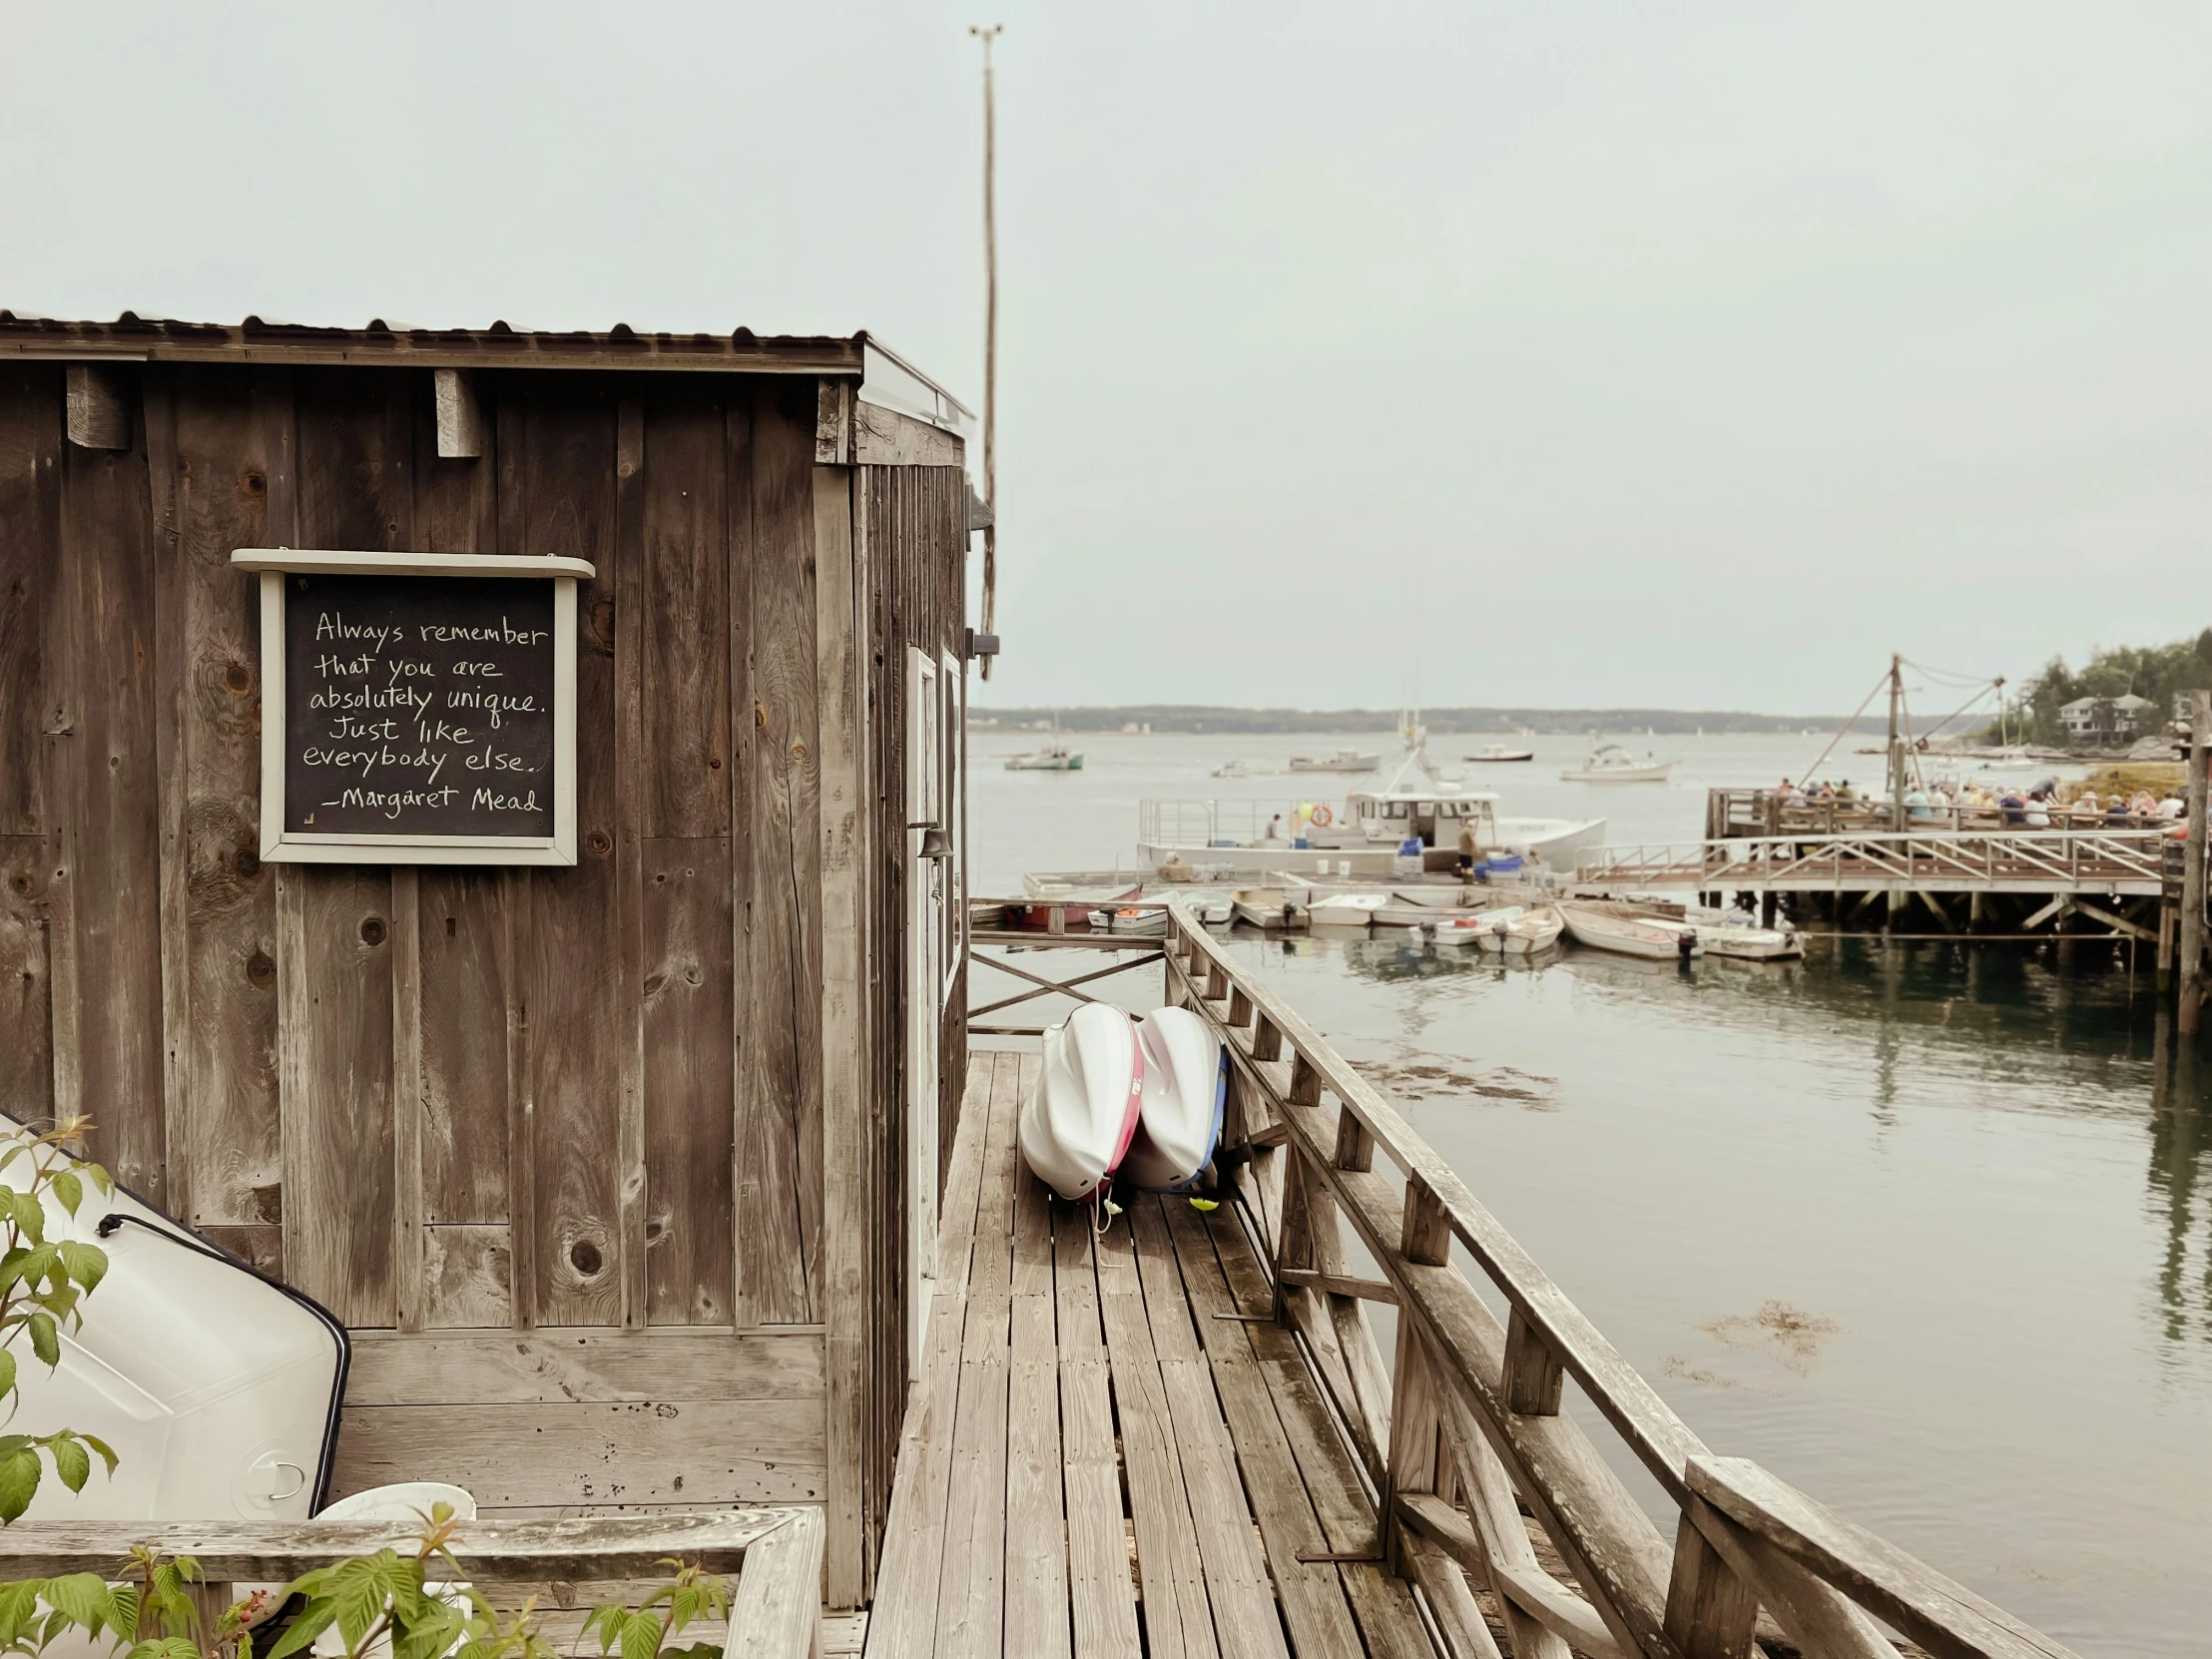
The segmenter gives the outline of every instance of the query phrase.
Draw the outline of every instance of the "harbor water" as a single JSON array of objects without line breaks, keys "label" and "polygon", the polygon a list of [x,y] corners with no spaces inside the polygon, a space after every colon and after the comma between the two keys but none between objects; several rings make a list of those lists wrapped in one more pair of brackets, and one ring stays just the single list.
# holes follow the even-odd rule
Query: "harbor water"
[{"label": "harbor water", "polygon": [[[2115,946],[1817,938],[1802,963],[1655,963],[1568,949],[1534,969],[1427,947],[1407,934],[1281,940],[1239,933],[1232,946],[1385,1090],[1553,1277],[1717,1452],[1747,1455],[2088,1655],[2202,1654],[2212,1623],[2212,1069],[2176,1051],[2152,988],[2150,957]],[[968,811],[973,892],[1016,893],[1024,870],[1130,867],[1141,797],[1342,801],[1349,779],[1207,776],[1223,760],[1390,747],[1378,738],[1072,735],[1083,772],[1006,774],[997,763],[1025,734],[975,731]],[[1556,779],[1589,745],[1537,738],[1535,763],[1462,769],[1512,814],[1607,817],[1613,842],[1695,839],[1707,789],[1799,777],[1826,736],[1624,739],[1679,763],[1665,786],[1570,786]],[[1879,776],[1881,759],[1838,752],[1828,776]],[[1429,748],[1447,766],[1485,740],[1442,738]]]}]

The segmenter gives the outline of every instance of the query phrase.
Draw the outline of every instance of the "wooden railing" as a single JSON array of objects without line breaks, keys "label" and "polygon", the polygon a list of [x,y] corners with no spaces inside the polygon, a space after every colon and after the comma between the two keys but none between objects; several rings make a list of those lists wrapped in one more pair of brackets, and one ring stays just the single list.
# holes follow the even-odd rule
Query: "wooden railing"
[{"label": "wooden railing", "polygon": [[[662,1580],[673,1558],[735,1578],[723,1659],[812,1659],[820,1653],[824,1515],[819,1507],[766,1507],[725,1512],[561,1519],[477,1519],[463,1524],[453,1550],[470,1582]],[[0,1582],[85,1572],[119,1577],[135,1545],[150,1544],[167,1557],[194,1556],[207,1582],[204,1601],[227,1607],[232,1582],[286,1582],[307,1571],[388,1546],[408,1551],[414,1530],[407,1524],[330,1521],[156,1523],[126,1521],[21,1521],[0,1530]],[[426,1576],[442,1576],[434,1559]]]},{"label": "wooden railing", "polygon": [[1706,886],[1716,888],[1890,884],[1932,887],[2035,890],[2119,886],[2155,893],[2167,879],[2169,832],[2153,830],[1994,830],[1967,833],[1820,832],[1593,848],[1580,855],[1575,880],[1586,883]]},{"label": "wooden railing", "polygon": [[[1516,1659],[1740,1659],[1752,1651],[1762,1612],[1810,1659],[1896,1659],[1897,1651],[1870,1613],[1942,1658],[2048,1659],[2067,1650],[1743,1460],[1716,1457],[1541,1270],[1392,1106],[1180,906],[1172,907],[1166,953],[1169,1000],[1197,1011],[1223,1038],[1234,1063],[1224,1144],[1252,1155],[1239,1201],[1275,1272],[1279,1315],[1298,1331],[1378,1491],[1385,1558],[1420,1583],[1455,1659],[1500,1659],[1468,1583],[1493,1591]],[[1664,1536],[1562,1402],[1568,1378],[1663,1491],[1674,1516],[1673,1537]],[[1395,1362],[1385,1362],[1366,1313],[1369,1301],[1396,1306]],[[1564,1561],[1569,1580],[1545,1570],[1522,1520],[1523,1504]],[[1454,1241],[1507,1306],[1501,1320],[1453,1258]],[[1351,1253],[1356,1238],[1382,1275],[1367,1278]]]}]

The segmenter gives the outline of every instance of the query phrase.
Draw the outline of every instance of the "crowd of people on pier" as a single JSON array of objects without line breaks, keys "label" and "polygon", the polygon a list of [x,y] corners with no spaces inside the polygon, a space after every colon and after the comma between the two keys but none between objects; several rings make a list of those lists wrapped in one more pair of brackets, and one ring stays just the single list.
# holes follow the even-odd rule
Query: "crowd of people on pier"
[{"label": "crowd of people on pier", "polygon": [[[1939,818],[1977,817],[2024,829],[2153,829],[2171,826],[2177,835],[2186,833],[2186,803],[2175,794],[2159,795],[2149,790],[2115,791],[2101,799],[2089,790],[2069,801],[2061,800],[2058,782],[2053,777],[2026,789],[1975,782],[1909,789],[1901,799],[1908,824],[1931,824]],[[1831,807],[1843,810],[1873,811],[1891,805],[1887,798],[1856,790],[1847,778],[1834,786],[1824,781],[1800,785],[1785,777],[1776,793],[1784,809]]]}]

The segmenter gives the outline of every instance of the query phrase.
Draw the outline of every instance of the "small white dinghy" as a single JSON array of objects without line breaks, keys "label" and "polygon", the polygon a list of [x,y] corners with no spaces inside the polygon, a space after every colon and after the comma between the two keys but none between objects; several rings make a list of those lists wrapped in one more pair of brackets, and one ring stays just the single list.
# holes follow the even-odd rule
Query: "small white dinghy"
[{"label": "small white dinghy", "polygon": [[[100,1470],[75,1494],[48,1471],[26,1513],[32,1521],[292,1520],[313,1516],[327,1491],[350,1350],[344,1328],[324,1309],[214,1248],[120,1187],[103,1196],[87,1180],[74,1218],[49,1195],[43,1219],[48,1240],[93,1244],[108,1254],[108,1273],[82,1304],[82,1327],[59,1334],[60,1361],[52,1371],[25,1353],[19,1369],[20,1400],[13,1428],[36,1433],[64,1426],[103,1439],[118,1455],[112,1477]],[[0,1172],[0,1183],[21,1192],[31,1185],[28,1159],[18,1154]],[[27,1137],[17,1121],[0,1115],[0,1152]]]},{"label": "small white dinghy", "polygon": [[1306,906],[1282,888],[1247,888],[1237,890],[1231,903],[1235,918],[1269,930],[1298,929],[1308,925]]},{"label": "small white dinghy", "polygon": [[1065,1021],[1045,1032],[1039,1080],[1022,1107],[1017,1127],[1020,1150],[1031,1170],[1060,1196],[1073,1203],[1092,1199],[1119,1170],[1138,1126],[1145,1074],[1145,1057],[1128,1014],[1115,1006],[1094,1002],[1081,1005]]},{"label": "small white dinghy", "polygon": [[1454,948],[1476,947],[1485,933],[1502,926],[1508,926],[1526,913],[1524,906],[1503,906],[1491,909],[1449,916],[1438,920],[1432,928],[1435,943]]},{"label": "small white dinghy", "polygon": [[1685,918],[1696,927],[1706,954],[1754,960],[1779,960],[1799,958],[1805,954],[1803,942],[1795,929],[1761,927],[1751,914],[1741,911],[1718,911],[1707,908],[1691,909]]},{"label": "small white dinghy", "polygon": [[1308,924],[1314,927],[1327,926],[1365,928],[1375,921],[1377,914],[1388,901],[1388,895],[1379,892],[1342,892],[1314,896],[1306,903]]},{"label": "small white dinghy", "polygon": [[1599,903],[1562,901],[1555,907],[1576,944],[1649,959],[1685,959],[1700,956],[1704,950],[1698,928],[1691,924],[1627,912]]}]

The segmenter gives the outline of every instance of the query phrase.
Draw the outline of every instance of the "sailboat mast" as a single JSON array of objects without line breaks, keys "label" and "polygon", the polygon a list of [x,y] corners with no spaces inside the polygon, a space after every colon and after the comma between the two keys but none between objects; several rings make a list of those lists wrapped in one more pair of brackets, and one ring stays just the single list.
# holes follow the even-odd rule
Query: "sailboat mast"
[{"label": "sailboat mast", "polygon": [[1893,653],[1890,681],[1888,749],[1893,828],[1902,830],[1905,826],[1906,767],[1900,728],[1901,708],[1903,697],[1901,654]]},{"label": "sailboat mast", "polygon": [[[995,225],[995,107],[992,44],[1003,28],[1002,23],[988,26],[970,26],[969,33],[982,42],[983,128],[983,224],[986,266],[986,329],[984,389],[982,419],[983,485],[990,521],[983,529],[983,569],[980,632],[995,634],[995,529],[998,507],[995,485],[995,402],[998,302]],[[990,680],[994,658],[987,656],[982,659],[982,679]]]}]

